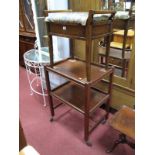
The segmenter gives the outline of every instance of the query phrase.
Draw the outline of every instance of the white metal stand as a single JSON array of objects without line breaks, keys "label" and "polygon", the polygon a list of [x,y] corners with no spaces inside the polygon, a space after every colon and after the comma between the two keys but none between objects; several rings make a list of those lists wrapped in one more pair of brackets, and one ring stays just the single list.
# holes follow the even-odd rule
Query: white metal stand
[{"label": "white metal stand", "polygon": [[[45,55],[44,53],[40,52],[39,51],[35,49],[32,49],[30,50],[25,53],[24,54],[24,60],[26,68],[27,76],[30,87],[30,95],[33,95],[33,92],[39,95],[42,95],[43,97],[43,105],[46,106],[46,101],[45,96],[47,96],[47,94],[44,87],[45,80],[43,79],[44,75],[43,76],[44,72],[44,65],[48,65],[49,63],[49,56]],[[38,87],[39,87],[39,82],[41,87],[41,92],[40,92],[35,88]],[[33,86],[36,85],[36,87]]]}]

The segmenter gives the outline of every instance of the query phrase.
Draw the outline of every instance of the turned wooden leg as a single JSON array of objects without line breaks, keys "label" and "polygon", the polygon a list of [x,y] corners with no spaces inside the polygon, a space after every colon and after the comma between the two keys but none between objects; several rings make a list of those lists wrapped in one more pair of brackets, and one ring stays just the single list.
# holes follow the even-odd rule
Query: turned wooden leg
[{"label": "turned wooden leg", "polygon": [[111,99],[109,98],[106,104],[106,111],[105,120],[103,122],[107,120],[109,116],[110,105]]}]

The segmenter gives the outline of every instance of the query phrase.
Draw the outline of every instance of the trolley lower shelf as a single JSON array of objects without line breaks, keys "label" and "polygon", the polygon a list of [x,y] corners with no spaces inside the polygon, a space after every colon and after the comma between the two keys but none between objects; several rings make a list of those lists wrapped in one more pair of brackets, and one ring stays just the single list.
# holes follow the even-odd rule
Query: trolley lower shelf
[{"label": "trolley lower shelf", "polygon": [[[85,112],[85,91],[84,87],[82,87],[72,82],[70,82],[58,88],[53,91],[49,94],[54,96],[63,102],[69,105],[80,112],[84,114]],[[102,104],[109,98],[109,95],[105,93],[105,94],[95,90],[96,89],[91,88],[90,93],[89,114],[90,113],[91,113]]]}]

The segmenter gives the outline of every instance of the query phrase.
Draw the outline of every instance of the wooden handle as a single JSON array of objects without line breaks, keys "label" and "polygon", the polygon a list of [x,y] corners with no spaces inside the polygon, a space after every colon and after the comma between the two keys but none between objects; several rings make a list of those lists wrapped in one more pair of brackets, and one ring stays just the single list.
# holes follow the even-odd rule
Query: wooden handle
[{"label": "wooden handle", "polygon": [[45,17],[46,15],[47,17],[48,13],[52,13],[65,12],[72,12],[72,10],[44,10]]}]

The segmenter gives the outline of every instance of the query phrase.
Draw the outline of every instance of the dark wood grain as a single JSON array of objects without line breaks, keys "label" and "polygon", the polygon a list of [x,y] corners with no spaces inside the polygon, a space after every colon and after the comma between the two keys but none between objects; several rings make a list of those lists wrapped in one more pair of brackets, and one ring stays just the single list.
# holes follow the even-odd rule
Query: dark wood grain
[{"label": "dark wood grain", "polygon": [[[56,73],[66,77],[69,78],[69,79],[79,83],[80,84],[85,85],[87,82],[86,76],[87,76],[85,68],[85,64],[87,64],[83,61],[78,60],[74,59],[67,59],[66,61],[62,61],[62,62],[56,65],[55,64],[53,69],[49,66],[45,67],[48,69],[46,70],[52,71]],[[109,69],[107,70],[100,66],[98,66],[94,64],[95,65],[91,65],[91,81],[89,83],[90,85],[97,81],[102,79],[104,76],[109,74],[113,70]]]},{"label": "dark wood grain", "polygon": [[[58,98],[64,99],[62,100],[75,108],[79,111],[84,114],[86,112],[85,109],[87,109],[87,112],[90,113],[95,109],[93,108],[97,108],[97,104],[99,107],[101,101],[107,100],[108,95],[103,93],[99,92],[92,88],[85,88],[78,85],[72,82],[69,83],[64,85],[65,86],[59,87],[60,88],[54,90],[54,91],[50,93],[50,95],[54,95]],[[88,94],[90,91],[90,96],[89,94],[90,99],[85,99],[85,96],[86,98]],[[85,100],[90,100],[87,103],[87,104],[85,104]],[[89,90],[87,91],[84,90],[87,89]],[[87,95],[86,96],[86,91],[87,93]],[[85,106],[87,105],[87,107]]]}]

